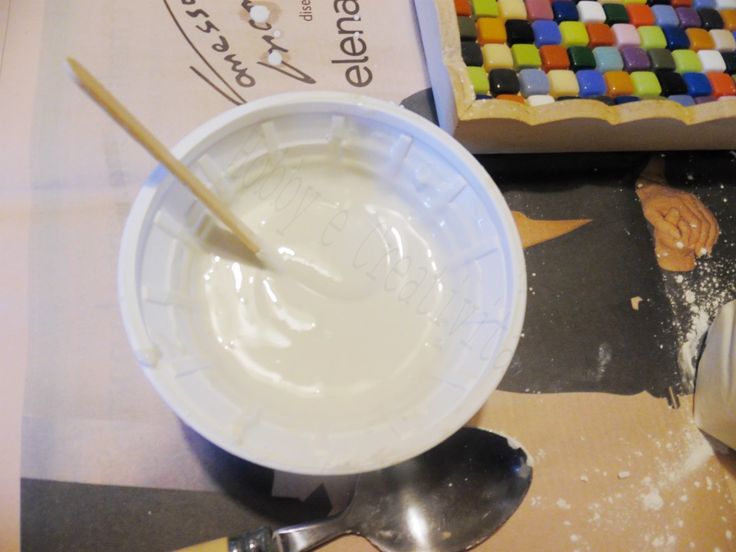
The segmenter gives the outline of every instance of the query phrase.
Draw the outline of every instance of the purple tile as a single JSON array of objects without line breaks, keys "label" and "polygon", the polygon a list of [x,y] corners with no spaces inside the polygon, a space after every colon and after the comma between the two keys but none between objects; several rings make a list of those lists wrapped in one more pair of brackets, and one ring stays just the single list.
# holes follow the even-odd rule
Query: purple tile
[{"label": "purple tile", "polygon": [[679,7],[674,11],[676,11],[682,28],[695,27],[700,27],[701,23],[700,17],[695,9],[688,7]]},{"label": "purple tile", "polygon": [[650,68],[650,59],[645,50],[635,46],[623,46],[620,50],[624,65],[624,70],[629,72],[647,70]]},{"label": "purple tile", "polygon": [[716,98],[712,96],[701,96],[699,97],[695,97],[694,99],[696,104],[699,104],[711,102],[716,100]]}]

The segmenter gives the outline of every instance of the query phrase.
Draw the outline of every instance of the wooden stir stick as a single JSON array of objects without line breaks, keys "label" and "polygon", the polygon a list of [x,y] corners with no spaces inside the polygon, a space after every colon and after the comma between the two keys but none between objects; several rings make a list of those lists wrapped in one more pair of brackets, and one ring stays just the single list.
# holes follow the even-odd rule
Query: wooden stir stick
[{"label": "wooden stir stick", "polygon": [[78,85],[122,127],[181,182],[187,186],[191,191],[211,212],[219,220],[253,253],[257,254],[261,249],[258,240],[252,231],[240,221],[236,215],[182,163],[111,94],[98,80],[73,58],[67,58],[67,62]]}]

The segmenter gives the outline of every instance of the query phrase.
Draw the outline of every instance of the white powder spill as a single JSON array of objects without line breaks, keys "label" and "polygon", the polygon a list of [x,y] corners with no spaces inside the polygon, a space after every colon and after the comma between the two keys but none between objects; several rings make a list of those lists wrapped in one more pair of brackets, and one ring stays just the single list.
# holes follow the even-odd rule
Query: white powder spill
[{"label": "white powder spill", "polygon": [[663,500],[657,489],[652,489],[649,493],[641,495],[642,504],[645,510],[660,510],[664,504]]},{"label": "white powder spill", "polygon": [[[718,309],[736,296],[736,264],[730,263],[728,259],[718,256],[719,242],[714,249],[713,256],[700,259],[694,271],[686,275],[679,274],[672,278],[666,286],[666,291],[671,308],[675,314],[674,327],[677,337],[678,363],[684,392],[693,392],[694,386],[695,370],[703,339]],[[722,248],[726,241],[722,235],[719,240]]]},{"label": "white powder spill", "polygon": [[267,6],[259,5],[253,5],[250,10],[249,13],[252,20],[257,23],[261,23],[265,22],[269,19],[270,15],[270,11]]},{"label": "white powder spill", "polygon": [[571,505],[564,499],[561,498],[556,501],[556,505],[560,508],[562,509],[569,510],[571,509]]},{"label": "white powder spill", "polygon": [[280,65],[283,61],[283,57],[281,53],[276,51],[272,52],[268,55],[268,63],[273,66],[277,66]]},{"label": "white powder spill", "polygon": [[618,473],[618,478],[621,479],[625,479],[629,477],[631,475],[629,471],[623,470]]},{"label": "white powder spill", "polygon": [[580,536],[576,534],[572,534],[571,536],[570,534],[570,539],[572,542],[576,542],[579,541],[580,537]]},{"label": "white powder spill", "polygon": [[584,482],[588,482],[589,480],[588,476],[584,475],[581,475],[580,478],[580,480]]}]

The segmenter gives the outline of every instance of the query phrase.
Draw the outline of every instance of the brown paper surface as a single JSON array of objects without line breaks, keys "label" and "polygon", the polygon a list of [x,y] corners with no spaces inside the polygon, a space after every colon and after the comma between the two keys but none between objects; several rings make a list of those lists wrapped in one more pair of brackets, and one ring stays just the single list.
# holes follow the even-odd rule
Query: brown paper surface
[{"label": "brown paper surface", "polygon": [[[632,396],[586,393],[536,395],[496,391],[468,425],[489,428],[518,440],[534,459],[533,483],[520,508],[498,532],[474,550],[483,551],[548,550],[736,550],[736,518],[732,490],[736,474],[736,453],[715,444],[720,453],[715,452],[712,443],[693,425],[691,397],[682,397],[680,409],[670,409],[665,399],[655,399],[644,393]],[[325,551],[367,551],[375,549],[359,537],[345,537],[324,547]]]}]

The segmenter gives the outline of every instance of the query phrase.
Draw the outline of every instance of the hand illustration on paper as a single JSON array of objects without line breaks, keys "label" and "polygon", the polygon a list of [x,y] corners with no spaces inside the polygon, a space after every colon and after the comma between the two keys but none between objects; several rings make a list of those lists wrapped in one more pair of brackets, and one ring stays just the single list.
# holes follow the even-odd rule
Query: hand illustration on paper
[{"label": "hand illustration on paper", "polygon": [[645,217],[654,228],[655,250],[658,264],[663,270],[679,272],[694,270],[697,258],[710,253],[717,240],[720,230],[717,222],[711,211],[693,194],[672,188],[666,185],[664,174],[664,159],[659,156],[654,156],[637,180],[636,189]]}]

